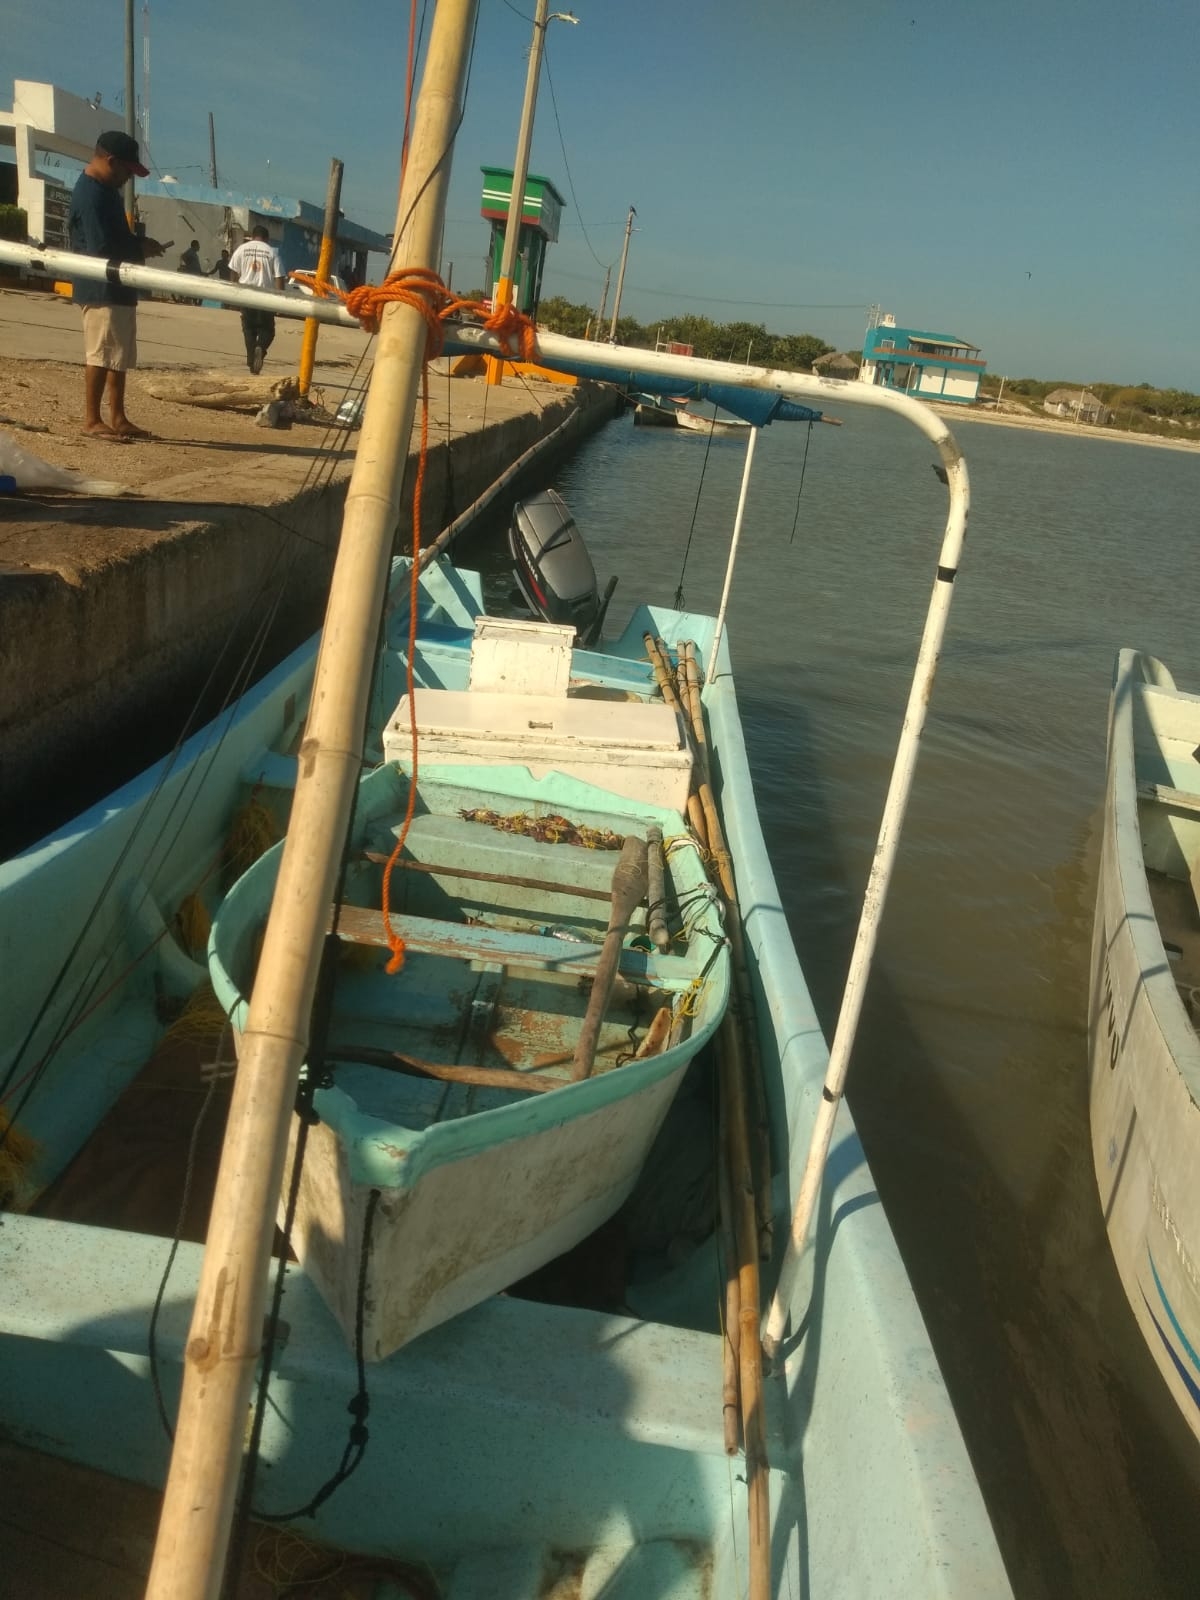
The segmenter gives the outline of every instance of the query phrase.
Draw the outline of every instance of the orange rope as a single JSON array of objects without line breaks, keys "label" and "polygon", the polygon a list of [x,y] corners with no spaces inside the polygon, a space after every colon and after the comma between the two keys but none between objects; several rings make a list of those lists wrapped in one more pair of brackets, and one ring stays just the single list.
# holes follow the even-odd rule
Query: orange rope
[{"label": "orange rope", "polygon": [[391,954],[385,969],[390,974],[398,973],[404,965],[405,947],[403,938],[393,929],[390,918],[390,888],[392,871],[403,850],[414,814],[418,779],[418,739],[413,662],[415,655],[420,579],[420,512],[427,456],[428,432],[428,355],[422,369],[422,415],[420,448],[413,503],[412,563],[410,574],[409,621],[406,671],[411,747],[411,769],[405,814],[396,844],[384,869],[382,888],[382,917],[385,936]]},{"label": "orange rope", "polygon": [[318,283],[314,275],[294,270],[289,275],[293,281],[310,288],[317,297],[340,300],[368,333],[378,333],[384,307],[394,303],[406,304],[422,313],[430,332],[426,360],[432,360],[441,353],[443,341],[442,322],[463,311],[480,319],[485,330],[496,335],[507,355],[526,361],[536,360],[536,328],[532,320],[511,305],[491,308],[484,303],[453,296],[432,269],[408,268],[390,273],[381,285],[367,285],[345,292],[328,283]]},{"label": "orange rope", "polygon": [[412,513],[412,564],[410,574],[409,626],[406,671],[411,747],[411,772],[405,814],[395,846],[384,869],[382,887],[382,921],[387,945],[391,953],[385,971],[399,973],[405,960],[405,942],[392,926],[390,914],[391,874],[405,844],[415,810],[418,775],[418,741],[414,671],[419,592],[421,534],[420,517],[428,444],[428,363],[442,352],[445,320],[461,310],[482,317],[485,330],[495,333],[505,351],[530,362],[536,356],[536,330],[530,319],[510,305],[494,308],[454,296],[431,268],[409,268],[390,273],[380,286],[364,286],[344,293],[331,284],[320,284],[309,274],[292,272],[292,279],[309,285],[317,296],[340,299],[368,332],[378,332],[384,308],[390,304],[405,304],[421,313],[428,331],[422,370],[422,410],[421,437]]}]

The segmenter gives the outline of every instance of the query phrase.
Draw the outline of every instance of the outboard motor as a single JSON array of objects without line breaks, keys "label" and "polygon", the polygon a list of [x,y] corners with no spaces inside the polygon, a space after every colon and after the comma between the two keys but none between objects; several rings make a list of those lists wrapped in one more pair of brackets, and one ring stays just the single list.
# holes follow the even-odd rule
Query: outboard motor
[{"label": "outboard motor", "polygon": [[580,644],[587,647],[596,641],[617,579],[611,578],[602,602],[599,596],[594,568],[580,532],[562,498],[552,490],[546,490],[515,504],[508,535],[517,585],[532,611],[548,622],[575,625]]}]

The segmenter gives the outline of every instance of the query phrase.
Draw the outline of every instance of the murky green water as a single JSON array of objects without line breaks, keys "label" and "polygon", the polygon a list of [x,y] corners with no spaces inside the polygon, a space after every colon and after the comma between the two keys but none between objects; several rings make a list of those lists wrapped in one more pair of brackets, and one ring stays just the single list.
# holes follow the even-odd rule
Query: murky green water
[{"label": "murky green water", "polygon": [[[1020,1600],[1070,1596],[1194,1596],[1200,1589],[1200,1448],[1176,1413],[1138,1336],[1108,1253],[1092,1174],[1086,1106],[1087,969],[1109,678],[1117,646],[1135,645],[1163,656],[1183,684],[1200,687],[1195,585],[1200,456],[963,423],[958,427],[973,479],[971,531],[851,1081],[851,1105],[959,1410]],[[940,541],[945,502],[927,443],[893,418],[848,416],[843,429],[816,428],[799,497],[805,429],[774,426],[760,440],[730,621],[736,673],[768,841],[809,980],[831,1031]],[[623,622],[637,592],[670,604],[694,519],[684,602],[714,609],[741,476],[742,444],[681,435],[633,428],[627,416],[590,443],[556,480],[587,536],[601,578],[622,573],[612,619]]]}]

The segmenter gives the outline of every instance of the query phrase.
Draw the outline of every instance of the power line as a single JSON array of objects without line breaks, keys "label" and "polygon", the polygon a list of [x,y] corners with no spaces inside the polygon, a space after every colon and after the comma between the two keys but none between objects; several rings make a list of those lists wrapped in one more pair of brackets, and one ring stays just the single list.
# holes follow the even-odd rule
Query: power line
[{"label": "power line", "polygon": [[543,57],[554,117],[568,183],[574,205],[579,218],[579,224],[589,251],[599,267],[607,269],[613,264],[601,261],[592,244],[585,225],[582,220],[582,211],[577,198],[565,147],[550,67],[549,52],[545,49]]},{"label": "power line", "polygon": [[[626,292],[652,297],[694,301],[700,303],[740,306],[750,308],[802,310],[863,310],[868,302],[832,303],[766,302],[702,294],[691,294],[673,289],[666,290],[648,289],[631,284]],[[555,267],[555,276],[574,281],[591,282],[590,276],[574,273]]]}]

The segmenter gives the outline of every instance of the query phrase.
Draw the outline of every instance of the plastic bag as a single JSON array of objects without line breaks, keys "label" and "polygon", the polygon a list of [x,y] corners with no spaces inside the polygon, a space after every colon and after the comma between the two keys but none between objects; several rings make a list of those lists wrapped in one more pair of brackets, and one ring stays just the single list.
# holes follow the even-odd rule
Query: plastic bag
[{"label": "plastic bag", "polygon": [[87,476],[73,469],[59,468],[20,448],[9,434],[0,432],[0,476],[10,476],[15,479],[18,490],[51,490],[103,496],[117,496],[135,493],[128,487],[112,481]]}]

